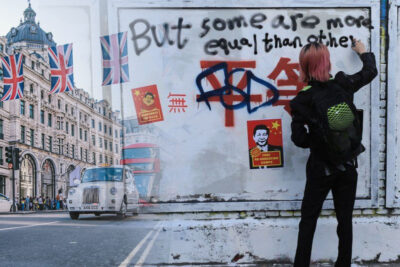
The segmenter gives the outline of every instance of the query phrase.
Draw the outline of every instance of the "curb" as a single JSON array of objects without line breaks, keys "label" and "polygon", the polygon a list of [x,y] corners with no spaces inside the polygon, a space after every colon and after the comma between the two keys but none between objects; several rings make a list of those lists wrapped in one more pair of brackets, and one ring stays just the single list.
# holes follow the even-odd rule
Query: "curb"
[{"label": "curb", "polygon": [[0,215],[20,215],[37,214],[55,213],[68,213],[68,210],[57,210],[53,211],[27,211],[7,212],[0,212]]}]

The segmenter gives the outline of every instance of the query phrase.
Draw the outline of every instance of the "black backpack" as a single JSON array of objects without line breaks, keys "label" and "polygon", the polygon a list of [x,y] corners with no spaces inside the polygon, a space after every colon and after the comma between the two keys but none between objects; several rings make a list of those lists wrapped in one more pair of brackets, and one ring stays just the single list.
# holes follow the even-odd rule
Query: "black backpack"
[{"label": "black backpack", "polygon": [[353,102],[352,94],[337,84],[333,81],[319,84],[314,90],[312,101],[314,115],[312,117],[312,123],[317,132],[317,137],[320,143],[323,147],[319,149],[322,153],[324,159],[336,166],[352,160],[365,150],[364,146],[361,144],[362,134],[362,125],[356,108]]}]

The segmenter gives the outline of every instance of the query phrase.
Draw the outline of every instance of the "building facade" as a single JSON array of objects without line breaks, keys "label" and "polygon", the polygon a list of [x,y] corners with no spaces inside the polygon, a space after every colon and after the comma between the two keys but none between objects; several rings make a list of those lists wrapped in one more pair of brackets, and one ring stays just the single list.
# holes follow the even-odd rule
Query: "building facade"
[{"label": "building facade", "polygon": [[[22,153],[19,170],[15,174],[15,192],[17,198],[29,196],[48,196],[53,199],[59,191],[66,195],[69,187],[69,174],[77,165],[82,169],[98,165],[105,165],[120,164],[120,134],[121,126],[116,119],[120,112],[113,112],[109,103],[105,100],[97,101],[89,96],[85,90],[76,88],[71,92],[55,94],[50,94],[50,71],[48,60],[47,47],[55,45],[51,33],[45,33],[35,21],[36,14],[30,5],[24,12],[24,19],[18,27],[12,28],[8,34],[0,39],[1,56],[14,53],[21,53],[23,57],[24,92],[22,99],[0,102],[0,193],[12,197],[12,186],[11,171],[5,163],[5,147],[13,145],[21,149]],[[0,87],[4,88],[1,80]]]}]

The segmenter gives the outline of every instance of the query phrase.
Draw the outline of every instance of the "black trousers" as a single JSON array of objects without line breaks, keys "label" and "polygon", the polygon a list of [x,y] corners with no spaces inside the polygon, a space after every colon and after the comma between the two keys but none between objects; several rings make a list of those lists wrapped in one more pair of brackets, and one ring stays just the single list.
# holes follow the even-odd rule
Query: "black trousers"
[{"label": "black trousers", "polygon": [[339,239],[338,254],[335,267],[350,267],[352,256],[352,216],[354,205],[356,192],[357,178],[357,172],[355,166],[346,166],[346,171],[341,171],[337,170],[328,176],[324,173],[320,171],[320,166],[308,162],[306,172],[307,178],[301,210],[301,220],[299,224],[299,230],[297,247],[294,265],[294,267],[309,267],[313,240],[318,218],[324,201],[330,190],[332,190],[335,211],[338,223],[337,230],[337,234]]}]

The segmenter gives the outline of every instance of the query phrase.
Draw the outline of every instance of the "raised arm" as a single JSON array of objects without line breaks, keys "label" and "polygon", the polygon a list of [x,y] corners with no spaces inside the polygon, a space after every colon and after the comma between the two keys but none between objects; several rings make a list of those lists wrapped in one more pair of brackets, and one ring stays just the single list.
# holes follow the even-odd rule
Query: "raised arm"
[{"label": "raised arm", "polygon": [[352,48],[360,57],[362,61],[363,65],[362,69],[358,72],[352,75],[348,75],[343,72],[338,72],[335,78],[343,87],[351,89],[353,92],[357,92],[361,88],[369,83],[376,77],[377,73],[375,58],[374,54],[371,52],[366,52],[365,46],[362,42],[358,40],[354,40]]}]

